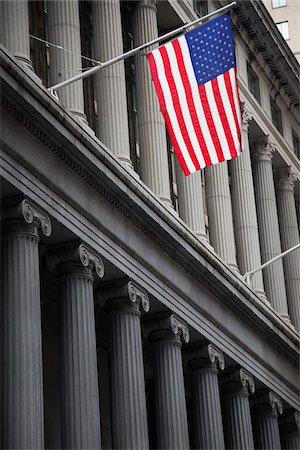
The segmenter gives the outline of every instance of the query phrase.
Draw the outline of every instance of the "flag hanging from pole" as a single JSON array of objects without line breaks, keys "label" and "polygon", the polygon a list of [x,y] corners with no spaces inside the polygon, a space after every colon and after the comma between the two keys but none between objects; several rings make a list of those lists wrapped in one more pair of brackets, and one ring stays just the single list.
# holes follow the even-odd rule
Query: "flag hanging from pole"
[{"label": "flag hanging from pole", "polygon": [[147,54],[153,81],[156,89],[161,110],[175,151],[185,175],[188,175],[200,169],[238,156],[241,151],[241,113],[237,82],[233,40],[229,15],[225,14],[158,48]]}]

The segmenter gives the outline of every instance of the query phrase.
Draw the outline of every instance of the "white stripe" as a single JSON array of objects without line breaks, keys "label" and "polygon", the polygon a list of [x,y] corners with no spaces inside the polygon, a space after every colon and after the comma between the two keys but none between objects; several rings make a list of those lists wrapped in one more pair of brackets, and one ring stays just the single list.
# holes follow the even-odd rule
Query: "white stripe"
[{"label": "white stripe", "polygon": [[[241,130],[242,125],[242,121],[240,105],[239,98],[237,90],[237,82],[234,68],[233,68],[229,70],[229,74],[232,87],[235,106],[238,120],[238,123]],[[240,144],[238,154],[240,153],[241,149]]]},{"label": "white stripe", "polygon": [[228,160],[232,158],[229,148],[228,142],[226,136],[222,123],[216,103],[214,95],[211,81],[209,81],[204,84],[208,102],[214,122],[214,123],[224,156],[225,159]]},{"label": "white stripe", "polygon": [[169,59],[171,70],[177,90],[179,103],[182,113],[183,118],[188,134],[190,140],[194,151],[199,162],[201,168],[204,168],[206,165],[199,143],[191,117],[191,112],[188,105],[185,91],[182,79],[180,73],[176,56],[175,51],[171,42],[165,45],[166,50],[169,57]]},{"label": "white stripe", "polygon": [[196,168],[191,158],[182,136],[181,131],[174,108],[173,102],[168,82],[166,78],[164,67],[161,55],[158,48],[152,52],[153,57],[155,61],[157,70],[158,78],[161,84],[167,111],[169,115],[172,126],[175,136],[188,169],[191,173],[195,172]]},{"label": "white stripe", "polygon": [[217,80],[222,100],[226,114],[228,122],[229,127],[232,135],[235,146],[235,149],[239,150],[239,141],[237,133],[237,129],[232,109],[225,82],[224,77],[224,75],[222,76],[217,77]]},{"label": "white stripe", "polygon": [[202,131],[203,137],[205,141],[212,164],[218,163],[219,161],[215,148],[211,135],[204,112],[199,92],[198,85],[190,57],[189,49],[186,40],[185,36],[178,38],[179,45],[180,45],[187,74],[191,88],[192,94],[193,99],[199,122]]}]

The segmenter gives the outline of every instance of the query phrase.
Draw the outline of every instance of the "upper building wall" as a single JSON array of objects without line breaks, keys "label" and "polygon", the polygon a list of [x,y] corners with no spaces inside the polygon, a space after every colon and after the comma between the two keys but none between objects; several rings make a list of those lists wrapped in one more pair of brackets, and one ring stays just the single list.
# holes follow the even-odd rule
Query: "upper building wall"
[{"label": "upper building wall", "polygon": [[276,24],[282,24],[287,22],[287,24],[283,25],[284,29],[284,32],[289,33],[285,37],[286,42],[287,42],[299,63],[300,61],[300,23],[299,4],[299,0],[262,0],[266,7]]}]

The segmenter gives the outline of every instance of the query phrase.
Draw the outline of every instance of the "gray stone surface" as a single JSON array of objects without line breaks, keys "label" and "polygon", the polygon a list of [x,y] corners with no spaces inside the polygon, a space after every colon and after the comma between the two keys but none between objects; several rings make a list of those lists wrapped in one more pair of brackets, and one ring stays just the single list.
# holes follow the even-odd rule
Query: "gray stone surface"
[{"label": "gray stone surface", "polygon": [[[275,190],[272,167],[272,156],[275,149],[267,135],[264,138],[254,143],[254,156],[253,172],[256,201],[256,206],[260,236],[260,242],[262,263],[265,263],[282,252],[280,240],[279,226],[276,203]],[[288,311],[283,268],[283,261],[281,259],[263,269],[265,290],[268,299],[272,306],[288,324],[290,321]]]},{"label": "gray stone surface", "polygon": [[[169,174],[167,150],[166,133],[164,120],[160,110],[153,82],[150,77],[148,63],[143,53],[139,53],[135,58],[136,83],[138,116],[139,142],[141,157],[141,178],[150,189],[157,195],[168,208],[172,207],[170,196]],[[158,37],[157,13],[156,6],[156,0],[140,0],[136,6],[133,19],[134,39],[135,47],[152,40]]]},{"label": "gray stone surface", "polygon": [[271,391],[265,393],[259,392],[257,397],[253,401],[251,409],[254,439],[255,443],[255,448],[260,449],[273,450],[271,449],[281,450],[280,436],[278,422],[278,415],[283,413],[282,401]]},{"label": "gray stone surface", "polygon": [[49,237],[51,230],[51,224],[48,217],[32,203],[26,199],[16,204],[11,200],[2,213],[2,282],[3,345],[3,445],[4,449],[40,449],[44,447],[43,377],[40,296],[38,230],[41,224],[43,232]]},{"label": "gray stone surface", "polygon": [[211,343],[205,348],[200,351],[198,357],[190,361],[190,365],[192,381],[193,425],[193,438],[194,436],[193,448],[202,449],[211,449],[220,450],[225,448],[222,420],[220,396],[218,378],[218,366],[224,371],[225,365],[223,354],[215,347]]},{"label": "gray stone surface", "polygon": [[[127,109],[126,90],[124,61],[121,61],[99,72],[95,76],[95,83],[97,95],[97,103],[99,130],[99,136],[101,140],[119,159],[128,169],[133,170],[130,154]],[[102,0],[92,2],[95,54],[97,59],[102,62],[107,61],[123,53],[123,45],[120,6],[119,0]]]},{"label": "gray stone surface", "polygon": [[29,21],[28,12],[28,0],[5,0],[0,2],[0,41],[16,58],[23,66],[32,70],[32,63],[30,57]]},{"label": "gray stone surface", "polygon": [[[241,273],[243,274],[261,266],[261,261],[259,239],[254,190],[250,154],[248,132],[249,122],[252,118],[251,113],[244,108],[242,127],[242,135],[243,151],[239,157],[233,159],[229,162],[230,168],[231,180],[232,190],[231,188],[233,214],[234,218],[234,227],[238,266]],[[266,296],[264,290],[262,271],[258,271],[252,278],[252,286],[262,299],[266,301]]]},{"label": "gray stone surface", "polygon": [[[278,216],[282,251],[288,250],[296,245],[300,242],[297,220],[294,193],[294,183],[297,179],[291,168],[287,168],[277,172],[277,194]],[[285,280],[287,296],[288,308],[292,323],[300,333],[300,304],[299,300],[300,290],[300,249],[295,250],[283,258]]]},{"label": "gray stone surface", "polygon": [[254,450],[254,445],[251,421],[249,398],[249,389],[252,394],[255,388],[253,377],[243,369],[240,369],[236,372],[234,372],[226,376],[222,384],[222,402],[223,420],[225,443],[226,448],[238,450]]},{"label": "gray stone surface", "polygon": [[[60,1],[54,0],[47,3],[48,13],[48,38],[50,42],[61,46],[74,53],[65,52],[54,47],[50,46],[50,86],[54,85],[60,82],[71,78],[79,73],[79,69],[82,67],[81,56],[80,28],[79,15],[79,5],[78,0],[66,1]],[[83,84],[82,80],[76,82],[59,89],[57,93],[62,104],[80,121],[84,124],[87,124],[84,112]]]},{"label": "gray stone surface", "polygon": [[185,450],[189,449],[189,439],[187,417],[182,361],[181,348],[181,339],[187,343],[189,339],[189,332],[186,324],[173,314],[159,324],[155,325],[156,331],[151,333],[150,338],[153,343],[154,361],[154,379],[156,422],[156,444],[158,449],[170,449]]},{"label": "gray stone surface", "polygon": [[98,382],[95,327],[92,269],[94,265],[97,275],[103,276],[103,268],[101,260],[97,255],[91,254],[83,244],[76,246],[72,245],[54,250],[49,259],[51,264],[56,265],[59,274],[61,295],[61,328],[62,350],[61,359],[62,379],[62,447],[72,449],[101,449]]},{"label": "gray stone surface", "polygon": [[217,254],[234,270],[238,270],[236,259],[236,253],[233,223],[231,199],[229,184],[227,161],[221,163],[214,166],[207,167],[205,170],[207,207],[208,210],[209,220],[210,242]]},{"label": "gray stone surface", "polygon": [[[130,281],[111,290],[107,303],[110,319],[110,364],[112,423],[112,432],[113,448],[120,449],[149,449],[147,416],[143,359],[141,328],[140,320],[141,310],[149,311],[150,303],[147,294],[134,283]],[[101,287],[97,295],[101,298]]]},{"label": "gray stone surface", "polygon": [[178,194],[179,215],[202,241],[208,243],[208,237],[206,236],[203,200],[203,196],[201,170],[189,176],[185,176],[178,162],[176,167]]}]

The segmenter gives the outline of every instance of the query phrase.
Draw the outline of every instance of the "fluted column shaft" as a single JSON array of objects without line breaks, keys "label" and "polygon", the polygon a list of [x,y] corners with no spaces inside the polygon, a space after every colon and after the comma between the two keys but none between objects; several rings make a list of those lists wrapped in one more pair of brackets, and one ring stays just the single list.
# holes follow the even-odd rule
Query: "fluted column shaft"
[{"label": "fluted column shaft", "polygon": [[202,358],[193,359],[190,363],[192,382],[192,391],[193,413],[194,418],[193,431],[194,441],[193,448],[200,449],[212,449],[216,450],[225,448],[222,420],[221,407],[219,388],[217,362],[218,361],[221,369],[224,369],[224,359],[222,354],[214,349],[210,343],[209,352],[206,358]]},{"label": "fluted column shaft", "polygon": [[[141,152],[141,165],[142,179],[150,188],[153,192],[159,196],[166,206],[171,207],[169,177],[167,148],[165,124],[161,114],[153,83],[151,79],[147,60],[144,54],[139,53],[135,58],[136,81],[138,114],[139,140]],[[140,0],[135,10],[133,23],[134,27],[134,35],[135,47],[158,37],[156,2],[155,0]]]},{"label": "fluted column shaft", "polygon": [[51,224],[49,218],[27,199],[15,202],[11,199],[2,212],[2,266],[1,288],[3,328],[2,332],[3,346],[1,350],[3,367],[2,415],[3,421],[3,449],[40,449],[44,447],[43,380],[40,292],[38,234],[38,230],[43,220],[42,230],[47,237],[51,234]]},{"label": "fluted column shaft", "polygon": [[3,362],[4,372],[3,381],[4,387],[3,396],[3,448],[34,449],[44,448],[42,361],[42,350],[40,298],[38,238],[36,227],[22,225],[12,232],[4,235],[2,240],[3,254],[3,308],[4,338]]},{"label": "fluted column shaft", "polygon": [[190,176],[185,176],[179,164],[176,164],[176,168],[178,192],[179,215],[201,240],[208,242],[205,229],[205,223],[203,201],[201,170]]},{"label": "fluted column shaft", "polygon": [[254,444],[252,430],[250,411],[248,385],[253,393],[254,389],[254,382],[252,377],[248,373],[244,379],[243,377],[247,373],[243,370],[239,372],[240,379],[226,381],[222,386],[222,408],[224,421],[223,421],[225,441],[226,448],[238,450],[249,450],[254,449]]},{"label": "fluted column shaft", "polygon": [[[82,67],[81,56],[80,26],[79,17],[79,7],[78,0],[53,0],[48,3],[48,25],[49,41],[53,43],[61,46],[77,54],[73,54],[65,52],[50,46],[50,86],[58,83],[78,74],[78,70]],[[84,114],[83,82],[81,80],[58,89],[58,95],[63,105],[77,118],[86,123],[86,118]]]},{"label": "fluted column shaft", "polygon": [[270,392],[264,396],[260,395],[254,401],[251,409],[252,415],[253,430],[255,445],[256,449],[268,450],[281,449],[280,437],[278,421],[278,414],[282,414],[282,405],[280,399],[272,393]]},{"label": "fluted column shaft", "polygon": [[154,359],[154,382],[155,396],[156,418],[156,426],[157,448],[162,449],[170,449],[185,450],[189,448],[189,441],[187,417],[183,372],[180,334],[174,334],[173,331],[162,330],[154,332],[150,337],[153,343]]},{"label": "fluted column shaft", "polygon": [[[284,169],[277,173],[277,196],[278,214],[282,251],[284,251],[297,245],[300,241],[297,220],[294,193],[294,181],[296,180],[291,169]],[[299,300],[300,286],[300,248],[284,257],[283,261],[289,313],[293,324],[298,331],[300,331],[300,304]]]},{"label": "fluted column shaft", "polygon": [[[281,253],[281,249],[278,219],[272,165],[272,155],[275,147],[265,138],[263,141],[258,142],[254,145],[255,149],[254,155],[253,173],[255,190],[257,213],[260,237],[260,242],[262,263],[264,263]],[[282,259],[280,259],[265,268],[263,273],[265,289],[267,294],[268,299],[275,310],[281,315],[284,320],[290,322],[288,311]]]},{"label": "fluted column shaft", "polygon": [[[103,70],[99,71],[95,76],[97,95],[99,134],[101,140],[112,152],[116,154],[122,163],[128,168],[133,169],[130,154],[126,89],[124,62],[123,60]],[[93,2],[92,1],[93,13],[95,55],[96,59],[104,62],[123,53],[123,44],[120,5],[119,0],[102,0]]]},{"label": "fluted column shaft", "polygon": [[[243,151],[239,157],[235,158],[230,161],[230,167],[232,190],[232,205],[234,220],[234,228],[238,265],[242,274],[250,271],[260,266],[261,262],[260,249],[254,190],[248,136],[248,122],[250,118],[244,111],[242,133]],[[258,271],[252,278],[252,286],[263,299],[266,300],[264,289],[262,271]]]},{"label": "fluted column shaft", "polygon": [[66,263],[60,266],[61,304],[62,308],[61,312],[62,354],[62,391],[63,395],[62,404],[62,447],[70,449],[97,449],[101,448],[100,431],[100,420],[97,369],[95,325],[93,294],[93,280],[91,269],[75,263],[70,264]]},{"label": "fluted column shaft", "polygon": [[[145,295],[134,283],[128,282],[129,293],[127,297],[121,296],[120,292],[115,294],[117,298],[110,299],[106,305],[110,312],[110,359],[111,363],[112,429],[113,447],[117,449],[149,449],[146,401],[144,372],[142,342],[140,318],[141,314],[140,309],[141,301],[135,296]],[[149,303],[148,299],[143,303],[149,311]]]},{"label": "fluted column shaft", "polygon": [[210,242],[216,252],[229,266],[237,271],[236,256],[233,223],[231,199],[229,187],[229,183],[227,162],[221,162],[223,163],[213,166],[207,167],[205,171],[207,208],[208,210],[209,220]]},{"label": "fluted column shaft", "polygon": [[16,58],[19,61],[32,70],[32,64],[30,58],[29,22],[28,9],[28,4],[27,0],[6,0],[0,2],[0,41]]},{"label": "fluted column shaft", "polygon": [[281,446],[282,450],[294,450],[300,448],[300,413],[297,411],[289,410],[282,418],[279,423]]}]

